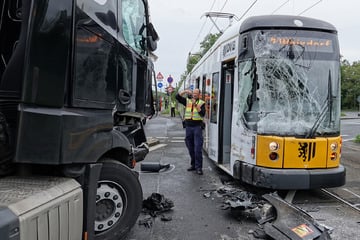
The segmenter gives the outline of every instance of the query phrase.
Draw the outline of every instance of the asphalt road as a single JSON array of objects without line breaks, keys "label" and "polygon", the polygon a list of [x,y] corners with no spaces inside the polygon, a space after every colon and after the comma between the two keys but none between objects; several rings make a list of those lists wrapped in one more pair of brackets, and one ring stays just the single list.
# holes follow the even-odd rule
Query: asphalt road
[{"label": "asphalt road", "polygon": [[[148,121],[146,125],[146,132],[148,137],[156,137],[160,142],[153,147],[143,163],[153,163],[170,164],[170,169],[157,173],[149,173],[141,172],[139,163],[136,168],[140,173],[140,179],[143,189],[144,198],[148,197],[153,193],[159,193],[174,203],[173,209],[153,217],[145,213],[141,214],[136,225],[132,229],[125,240],[236,240],[256,239],[251,232],[259,228],[256,220],[243,216],[233,216],[229,209],[223,210],[224,197],[216,193],[216,190],[224,187],[240,189],[244,189],[242,185],[234,184],[229,177],[204,156],[204,175],[200,176],[186,170],[189,166],[189,157],[184,141],[184,132],[179,118],[160,117]],[[325,196],[319,191],[304,191],[296,193],[295,199],[299,205],[310,212],[313,217],[333,228],[332,239],[360,239],[360,213],[355,212],[350,208],[339,203]],[[347,181],[345,186],[329,190],[333,193],[340,196],[346,196],[348,200],[355,204],[360,203],[360,163],[358,155],[360,148],[360,144],[356,144],[351,141],[347,141],[343,143],[342,162],[347,169]],[[137,224],[142,221],[148,224]]]}]

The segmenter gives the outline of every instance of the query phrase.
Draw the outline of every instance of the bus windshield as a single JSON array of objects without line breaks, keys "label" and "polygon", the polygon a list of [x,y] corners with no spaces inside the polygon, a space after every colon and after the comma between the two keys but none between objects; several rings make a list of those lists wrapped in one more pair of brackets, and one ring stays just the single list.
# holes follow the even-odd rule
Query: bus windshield
[{"label": "bus windshield", "polygon": [[253,58],[240,62],[239,73],[239,93],[240,99],[239,103],[245,125],[261,134],[273,134],[289,136],[305,136],[309,137],[338,134],[340,130],[340,76],[339,53],[336,35],[322,32],[290,30],[272,30],[267,31],[259,30],[251,33],[252,42]]}]

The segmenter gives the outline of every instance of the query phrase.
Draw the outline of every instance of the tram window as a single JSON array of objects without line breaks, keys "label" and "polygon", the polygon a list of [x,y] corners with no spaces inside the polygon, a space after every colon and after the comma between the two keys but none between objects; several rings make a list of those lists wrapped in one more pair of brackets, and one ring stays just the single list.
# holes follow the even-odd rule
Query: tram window
[{"label": "tram window", "polygon": [[219,73],[217,72],[218,73],[213,73],[212,78],[211,98],[211,108],[210,112],[211,112],[210,118],[210,122],[213,123],[217,123],[217,116],[218,108],[217,110],[218,105],[217,98],[218,100],[219,82]]},{"label": "tram window", "polygon": [[122,32],[125,40],[133,49],[139,53],[144,53],[144,41],[146,32],[145,29],[145,20],[144,11],[145,13],[144,5],[142,0],[123,0],[122,3]]},{"label": "tram window", "polygon": [[259,111],[259,103],[255,95],[256,93],[257,84],[254,78],[254,64],[252,60],[246,61],[240,63],[239,68],[239,88],[238,97],[239,95],[238,117],[237,124],[240,125],[242,121],[246,127],[252,130],[256,131]]},{"label": "tram window", "polygon": [[242,49],[247,49],[247,45],[248,37],[246,36],[245,35],[242,39]]}]

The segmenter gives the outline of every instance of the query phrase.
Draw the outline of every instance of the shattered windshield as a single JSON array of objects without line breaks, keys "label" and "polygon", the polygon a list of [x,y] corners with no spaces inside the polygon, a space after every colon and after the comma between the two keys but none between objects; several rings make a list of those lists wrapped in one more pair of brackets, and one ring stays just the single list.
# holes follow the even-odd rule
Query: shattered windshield
[{"label": "shattered windshield", "polygon": [[256,31],[252,32],[253,52],[253,58],[239,63],[239,96],[243,99],[239,101],[239,109],[241,118],[238,122],[242,121],[248,128],[262,134],[297,135],[311,137],[338,133],[340,128],[340,113],[339,62],[336,35],[331,34],[306,31],[284,30],[271,31]]}]

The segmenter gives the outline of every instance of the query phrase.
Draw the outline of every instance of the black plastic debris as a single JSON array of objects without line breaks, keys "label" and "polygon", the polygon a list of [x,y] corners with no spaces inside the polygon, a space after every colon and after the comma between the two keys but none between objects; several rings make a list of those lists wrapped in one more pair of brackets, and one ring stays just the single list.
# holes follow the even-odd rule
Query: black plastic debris
[{"label": "black plastic debris", "polygon": [[272,222],[266,222],[264,226],[264,230],[266,234],[274,239],[285,240],[291,239],[294,240],[304,240],[321,239],[325,240],[330,239],[329,231],[330,230],[319,224],[309,215],[306,212],[282,199],[275,193],[263,195],[263,198],[267,200],[276,210],[276,219]]},{"label": "black plastic debris", "polygon": [[170,168],[170,164],[162,164],[154,162],[143,162],[145,163],[141,163],[140,170],[143,172],[159,172],[160,170],[164,170]]},{"label": "black plastic debris", "polygon": [[147,228],[151,228],[153,224],[153,219],[150,217],[149,217],[139,220],[138,224],[141,225],[145,226]]},{"label": "black plastic debris", "polygon": [[150,214],[152,217],[156,217],[159,213],[162,213],[168,211],[172,208],[174,207],[174,205],[173,201],[169,199],[164,197],[164,195],[157,193],[152,193],[147,199],[143,200],[143,211]]},{"label": "black plastic debris", "polygon": [[161,218],[162,221],[171,221],[172,219],[172,217],[170,216],[166,216],[162,215]]}]

